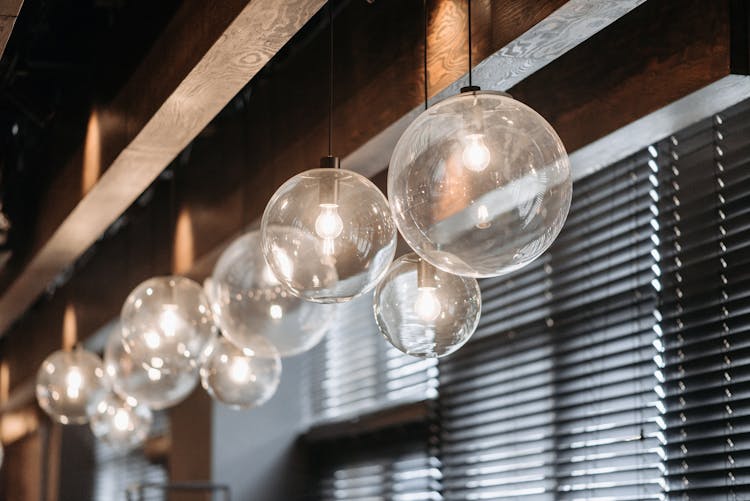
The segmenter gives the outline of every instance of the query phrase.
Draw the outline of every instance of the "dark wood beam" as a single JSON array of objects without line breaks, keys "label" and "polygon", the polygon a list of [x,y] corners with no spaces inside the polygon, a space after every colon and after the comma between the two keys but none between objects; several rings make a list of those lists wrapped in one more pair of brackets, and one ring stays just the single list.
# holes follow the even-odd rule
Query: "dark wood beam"
[{"label": "dark wood beam", "polygon": [[154,180],[158,175],[307,21],[319,8],[325,0],[246,0],[216,1],[190,0],[183,4],[147,56],[115,99],[92,114],[85,144],[62,171],[41,203],[33,257],[0,298],[0,334],[4,332],[24,312],[55,277],[81,256]]},{"label": "dark wood beam", "polygon": [[0,0],[0,59],[4,53],[5,48],[10,37],[17,18],[20,12],[24,0]]}]

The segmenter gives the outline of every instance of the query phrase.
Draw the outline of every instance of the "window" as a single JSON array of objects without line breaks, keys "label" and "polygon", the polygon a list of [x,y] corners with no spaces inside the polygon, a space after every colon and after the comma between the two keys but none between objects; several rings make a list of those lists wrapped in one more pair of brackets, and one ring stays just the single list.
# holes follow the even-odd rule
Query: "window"
[{"label": "window", "polygon": [[[750,100],[676,134],[575,183],[571,214],[558,240],[539,260],[511,275],[481,281],[484,313],[475,337],[457,353],[435,364],[397,354],[377,333],[368,300],[341,312],[337,329],[325,342],[311,366],[313,415],[312,431],[326,421],[325,467],[317,469],[322,499],[444,499],[449,500],[512,499],[545,500],[750,499],[750,294]],[[356,489],[364,485],[396,485],[390,480],[401,471],[422,487],[414,495],[397,497],[398,489]],[[400,426],[395,411],[421,399],[429,402],[429,412]],[[356,423],[383,409],[391,409],[391,419],[371,420],[367,428],[341,424],[354,417]]]}]

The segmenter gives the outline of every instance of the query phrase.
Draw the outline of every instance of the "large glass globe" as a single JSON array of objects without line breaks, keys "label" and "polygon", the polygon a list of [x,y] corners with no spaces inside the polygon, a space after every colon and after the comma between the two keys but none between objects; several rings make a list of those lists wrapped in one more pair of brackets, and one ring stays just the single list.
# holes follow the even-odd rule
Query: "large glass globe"
[{"label": "large glass globe", "polygon": [[261,229],[263,254],[274,275],[289,290],[305,300],[323,303],[345,302],[372,290],[384,275],[394,255],[396,246],[396,230],[391,217],[387,200],[377,187],[365,177],[354,172],[335,168],[308,170],[293,177],[281,186],[270,200],[263,215]]},{"label": "large glass globe", "polygon": [[63,424],[85,424],[88,419],[86,410],[91,401],[104,385],[102,363],[98,356],[79,347],[71,351],[60,350],[53,353],[43,361],[37,373],[36,380],[36,398],[41,408],[53,419]]},{"label": "large glass globe", "polygon": [[126,299],[121,312],[122,333],[126,349],[135,359],[144,361],[156,358],[169,365],[182,365],[186,359],[196,364],[201,352],[215,333],[215,328],[209,301],[198,283],[183,277],[175,276],[150,278],[137,286]]},{"label": "large glass globe", "polygon": [[105,443],[113,449],[122,453],[127,452],[143,444],[147,438],[153,421],[152,411],[147,407],[133,401],[129,402],[113,393],[108,391],[100,393],[98,398],[88,407],[89,422],[90,427],[95,437]]},{"label": "large glass globe", "polygon": [[104,355],[104,367],[107,381],[117,395],[124,399],[144,405],[156,410],[167,408],[175,405],[191,394],[198,382],[198,366],[188,359],[166,359],[156,356],[140,359],[133,353],[127,353],[121,333],[116,330],[109,336]]},{"label": "large glass globe", "polygon": [[266,337],[278,350],[282,357],[296,355],[311,349],[323,338],[335,315],[335,306],[308,302],[296,297],[283,288],[267,264],[262,254],[260,232],[254,231],[237,238],[224,252],[214,268],[212,278],[204,284],[213,308],[214,314],[223,334],[239,347],[250,347],[258,335]]},{"label": "large glass globe", "polygon": [[374,296],[374,310],[376,322],[381,332],[390,343],[399,350],[409,355],[427,358],[443,357],[454,352],[466,343],[477,328],[481,311],[481,293],[476,279],[447,273],[432,266],[413,253],[398,258],[391,266],[386,276],[376,289]]},{"label": "large glass globe", "polygon": [[235,409],[241,409],[261,406],[274,395],[279,385],[281,373],[281,361],[278,351],[266,338],[259,336],[248,338],[245,348],[238,347],[222,336],[217,336],[205,350],[203,363],[200,370],[202,385],[212,398]]},{"label": "large glass globe", "polygon": [[402,235],[415,252],[435,266],[449,273],[477,277],[498,276],[522,267],[534,260],[550,246],[563,226],[571,203],[572,185],[569,161],[565,148],[553,128],[534,110],[505,94],[494,92],[469,91],[447,99],[426,110],[403,133],[393,153],[388,172],[388,192],[394,219]]}]

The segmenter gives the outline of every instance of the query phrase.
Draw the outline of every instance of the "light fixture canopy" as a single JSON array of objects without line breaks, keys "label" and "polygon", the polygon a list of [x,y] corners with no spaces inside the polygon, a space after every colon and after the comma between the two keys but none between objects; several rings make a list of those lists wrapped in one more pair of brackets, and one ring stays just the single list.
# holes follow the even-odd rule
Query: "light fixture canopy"
[{"label": "light fixture canopy", "polygon": [[274,274],[284,287],[300,298],[317,303],[338,303],[348,301],[373,289],[382,278],[394,256],[396,247],[396,230],[386,198],[371,181],[358,173],[338,168],[320,168],[303,172],[293,177],[281,186],[269,201],[262,218],[261,229],[262,250],[266,261]]},{"label": "light fixture canopy", "polygon": [[376,288],[373,301],[376,322],[382,334],[397,349],[409,355],[426,358],[434,358],[449,355],[466,343],[476,329],[481,313],[481,293],[476,279],[449,274],[434,267],[413,252],[397,259],[391,266],[385,278]]},{"label": "light fixture canopy", "polygon": [[393,153],[388,172],[388,190],[394,220],[403,237],[418,255],[443,271],[471,277],[488,277],[502,275],[525,266],[545,251],[555,239],[564,224],[571,203],[572,187],[569,159],[562,142],[552,127],[534,110],[504,93],[485,91],[473,86],[460,93],[428,108],[403,133]]},{"label": "light fixture canopy", "polygon": [[260,406],[267,402],[275,393],[279,385],[282,367],[278,351],[265,337],[257,336],[247,339],[245,348],[239,348],[223,336],[218,336],[206,347],[203,357],[203,361],[200,371],[202,385],[212,398],[235,409],[246,409]]},{"label": "light fixture canopy", "polygon": [[87,407],[98,392],[104,387],[102,362],[97,355],[78,346],[71,351],[61,350],[54,352],[44,360],[38,370],[36,378],[36,398],[41,408],[53,419],[63,424],[85,424],[88,420]]},{"label": "light fixture canopy", "polygon": [[278,350],[282,357],[296,355],[307,351],[316,345],[323,338],[335,315],[335,306],[311,303],[296,297],[283,287],[264,259],[261,247],[260,231],[252,231],[236,239],[222,254],[215,267],[211,278],[206,280],[204,287],[212,305],[214,316],[224,335],[240,348],[253,346],[256,336],[266,337]]}]

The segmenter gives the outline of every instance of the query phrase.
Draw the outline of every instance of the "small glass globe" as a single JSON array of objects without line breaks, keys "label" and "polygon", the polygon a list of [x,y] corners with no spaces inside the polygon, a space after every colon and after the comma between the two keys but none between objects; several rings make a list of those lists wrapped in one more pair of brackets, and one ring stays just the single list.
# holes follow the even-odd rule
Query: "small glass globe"
[{"label": "small glass globe", "polygon": [[215,328],[209,301],[198,283],[183,277],[174,276],[152,278],[141,283],[130,293],[123,306],[121,313],[122,333],[126,349],[136,360],[147,360],[156,356],[169,365],[182,365],[186,359],[196,364],[200,354],[215,333]]},{"label": "small glass globe", "polygon": [[213,308],[214,314],[223,334],[239,347],[247,347],[259,335],[267,338],[278,350],[282,357],[297,355],[311,349],[323,338],[335,315],[335,306],[308,302],[296,297],[284,289],[264,260],[261,248],[260,231],[253,231],[242,236],[233,242],[223,253],[215,266],[212,277],[203,284]]},{"label": "small glass globe", "polygon": [[188,359],[164,359],[157,355],[144,359],[139,359],[126,351],[123,337],[119,331],[115,331],[109,336],[104,355],[104,370],[107,382],[121,398],[147,406],[155,410],[164,409],[175,405],[191,394],[198,382],[198,366]]},{"label": "small glass globe", "polygon": [[308,301],[324,303],[335,303],[348,301],[373,289],[382,278],[394,256],[396,245],[396,229],[391,217],[387,200],[377,187],[365,177],[352,171],[334,168],[308,170],[293,177],[281,186],[270,200],[263,215],[261,229],[263,254],[274,275],[292,293]]},{"label": "small glass globe", "polygon": [[99,392],[98,398],[88,407],[89,424],[94,436],[115,450],[121,453],[127,452],[142,445],[147,438],[153,422],[153,414],[149,408],[134,401],[129,402],[109,391]]},{"label": "small glass globe", "polygon": [[279,385],[281,373],[281,361],[278,351],[266,338],[259,336],[248,338],[244,348],[239,348],[222,336],[217,336],[204,352],[203,363],[200,370],[202,385],[212,398],[235,409],[243,409],[261,406],[274,395]]},{"label": "small glass globe", "polygon": [[503,93],[471,91],[446,99],[423,112],[407,129],[397,143],[388,169],[388,192],[394,219],[403,237],[416,253],[440,269],[450,273],[475,277],[499,276],[525,266],[544,252],[557,237],[566,219],[571,202],[572,186],[569,160],[562,142],[551,126],[531,108]]},{"label": "small glass globe", "polygon": [[398,258],[392,265],[383,281],[377,286],[374,296],[374,310],[376,322],[381,332],[390,343],[399,350],[409,355],[426,358],[443,357],[454,352],[467,342],[476,329],[481,314],[481,293],[476,279],[447,273],[432,266],[413,253]]},{"label": "small glass globe", "polygon": [[104,386],[102,363],[100,358],[96,355],[79,347],[71,351],[62,350],[54,352],[43,361],[37,373],[36,380],[36,397],[40,406],[51,418],[63,424],[85,424],[88,419],[86,410],[91,401]]}]

